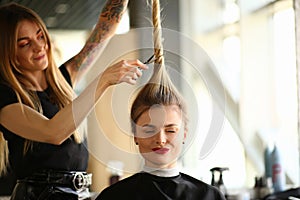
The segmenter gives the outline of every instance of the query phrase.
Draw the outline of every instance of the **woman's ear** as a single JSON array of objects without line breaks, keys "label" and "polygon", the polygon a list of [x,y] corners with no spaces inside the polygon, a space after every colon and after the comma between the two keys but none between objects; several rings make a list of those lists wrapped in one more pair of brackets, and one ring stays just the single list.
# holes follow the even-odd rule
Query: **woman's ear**
[{"label": "woman's ear", "polygon": [[187,135],[187,131],[186,130],[184,132],[183,143],[184,145]]}]

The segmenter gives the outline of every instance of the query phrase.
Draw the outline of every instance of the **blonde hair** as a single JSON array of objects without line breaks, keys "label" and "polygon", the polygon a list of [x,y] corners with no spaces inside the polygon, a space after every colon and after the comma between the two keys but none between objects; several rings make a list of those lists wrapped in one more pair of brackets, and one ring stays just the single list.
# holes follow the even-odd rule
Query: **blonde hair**
[{"label": "blonde hair", "polygon": [[153,73],[147,84],[139,91],[132,104],[131,109],[131,125],[132,131],[135,135],[136,129],[136,124],[139,118],[143,113],[151,108],[151,106],[158,104],[159,105],[177,105],[181,110],[183,114],[183,119],[185,130],[187,130],[187,124],[188,120],[185,101],[176,88],[173,84],[169,76],[165,65],[163,48],[162,41],[161,23],[160,16],[160,7],[159,0],[152,0],[152,13],[153,31],[154,53],[154,60],[155,58]]},{"label": "blonde hair", "polygon": [[[0,52],[0,80],[2,84],[6,84],[14,90],[18,99],[21,104],[24,104],[36,110],[41,113],[43,113],[41,104],[36,94],[25,88],[26,78],[18,69],[18,63],[16,58],[17,40],[17,32],[20,22],[24,20],[28,20],[37,24],[41,29],[44,35],[46,43],[48,46],[48,66],[45,72],[46,77],[50,90],[50,96],[54,103],[56,103],[60,109],[71,102],[73,97],[73,91],[71,87],[67,82],[60,72],[54,61],[52,53],[52,45],[50,41],[50,37],[45,25],[39,16],[35,12],[30,9],[15,3],[10,3],[0,7],[0,33],[0,41],[1,45]],[[5,172],[8,162],[8,151],[6,141],[4,140],[3,133],[0,132],[0,175]],[[26,140],[24,147],[24,155],[32,146],[34,141]],[[74,135],[78,143],[82,141],[76,132]]]}]

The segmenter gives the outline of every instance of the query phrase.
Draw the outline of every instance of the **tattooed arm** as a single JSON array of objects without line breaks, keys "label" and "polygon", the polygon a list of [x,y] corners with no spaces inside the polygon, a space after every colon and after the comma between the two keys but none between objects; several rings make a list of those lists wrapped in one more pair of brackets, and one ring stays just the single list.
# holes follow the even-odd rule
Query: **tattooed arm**
[{"label": "tattooed arm", "polygon": [[80,52],[65,63],[66,67],[70,74],[73,86],[79,81],[83,74],[91,68],[92,64],[97,58],[105,47],[110,38],[114,35],[116,29],[121,20],[122,16],[126,9],[129,0],[108,0],[101,13],[99,17],[98,21],[96,25],[83,48]]}]

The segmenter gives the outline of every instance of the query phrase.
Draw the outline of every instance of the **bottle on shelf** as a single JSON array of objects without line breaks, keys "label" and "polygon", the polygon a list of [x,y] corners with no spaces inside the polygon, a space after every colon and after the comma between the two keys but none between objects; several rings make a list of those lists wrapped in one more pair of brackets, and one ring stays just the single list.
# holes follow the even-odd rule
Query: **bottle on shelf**
[{"label": "bottle on shelf", "polygon": [[272,180],[274,191],[275,192],[280,192],[284,190],[285,190],[285,186],[286,182],[285,177],[285,173],[281,155],[281,153],[279,150],[278,146],[274,145],[274,148],[272,152]]}]

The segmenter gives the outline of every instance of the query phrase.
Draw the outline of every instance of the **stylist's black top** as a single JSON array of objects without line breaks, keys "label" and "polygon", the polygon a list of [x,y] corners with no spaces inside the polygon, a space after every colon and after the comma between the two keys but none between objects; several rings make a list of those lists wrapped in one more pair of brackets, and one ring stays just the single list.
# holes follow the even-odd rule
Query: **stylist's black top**
[{"label": "stylist's black top", "polygon": [[[9,153],[9,158],[10,166],[16,175],[17,179],[21,179],[30,175],[34,172],[41,170],[45,170],[74,171],[85,171],[87,167],[88,157],[88,152],[87,150],[86,141],[78,145],[74,140],[72,136],[66,140],[60,145],[55,145],[39,142],[35,142],[32,149],[29,149],[24,156],[24,145],[25,139],[15,134],[7,129],[0,123],[0,129],[8,143]],[[43,115],[50,119],[59,111],[58,106],[52,103],[49,97],[49,90],[47,89],[44,91],[37,91],[36,93],[41,102],[43,111]],[[0,83],[0,109],[6,106],[14,103],[18,103],[17,97],[14,91],[8,86]],[[63,75],[70,85],[72,85],[70,77],[64,65],[59,68]]]},{"label": "stylist's black top", "polygon": [[120,181],[103,190],[100,194],[95,200],[113,200],[117,199],[128,200],[225,200],[225,198],[220,191],[216,188],[192,177],[188,175],[181,173],[177,176],[171,177],[162,177],[143,172],[141,172]]}]

